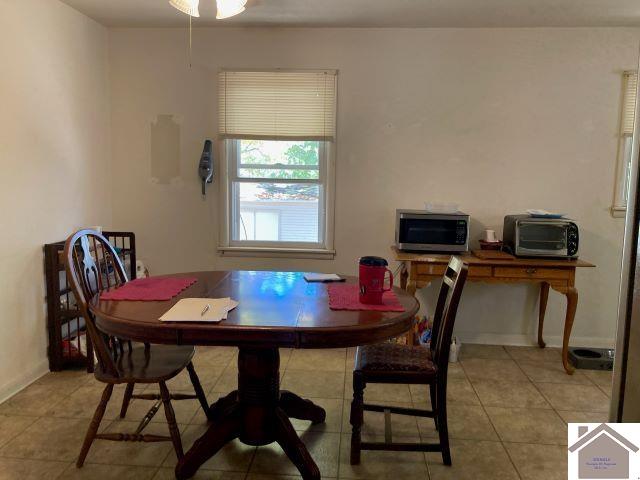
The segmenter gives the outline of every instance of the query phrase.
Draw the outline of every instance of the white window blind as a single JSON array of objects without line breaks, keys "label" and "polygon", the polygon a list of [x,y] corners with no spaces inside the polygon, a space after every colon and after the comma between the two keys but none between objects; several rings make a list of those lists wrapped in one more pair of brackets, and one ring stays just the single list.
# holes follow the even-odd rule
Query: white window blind
[{"label": "white window blind", "polygon": [[637,91],[638,73],[634,71],[628,71],[624,73],[623,111],[622,113],[621,132],[622,135],[633,135],[635,108]]},{"label": "white window blind", "polygon": [[337,72],[332,70],[321,71],[222,71],[219,75],[219,132],[222,138],[237,139],[308,140],[333,141],[335,137],[336,123],[336,83]]}]

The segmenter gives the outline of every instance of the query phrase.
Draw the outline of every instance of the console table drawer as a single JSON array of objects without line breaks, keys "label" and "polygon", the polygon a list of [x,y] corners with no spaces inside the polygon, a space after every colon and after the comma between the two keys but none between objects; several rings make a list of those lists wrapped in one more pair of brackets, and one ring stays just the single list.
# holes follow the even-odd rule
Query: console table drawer
[{"label": "console table drawer", "polygon": [[492,275],[492,268],[489,266],[473,266],[473,265],[469,267],[469,274],[468,272],[469,277],[491,277]]},{"label": "console table drawer", "polygon": [[416,270],[418,275],[435,275],[440,276],[444,275],[445,271],[446,271],[447,265],[439,264],[417,264]]},{"label": "console table drawer", "polygon": [[521,278],[544,279],[569,279],[572,273],[567,269],[544,268],[534,267],[496,267],[494,270],[494,276],[504,278]]}]

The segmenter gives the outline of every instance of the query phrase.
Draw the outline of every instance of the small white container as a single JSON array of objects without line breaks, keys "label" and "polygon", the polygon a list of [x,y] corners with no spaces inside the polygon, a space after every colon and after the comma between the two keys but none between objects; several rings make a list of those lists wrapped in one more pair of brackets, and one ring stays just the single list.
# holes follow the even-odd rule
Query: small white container
[{"label": "small white container", "polygon": [[460,351],[461,345],[457,337],[453,337],[452,342],[450,347],[449,360],[450,363],[456,363],[458,360],[458,356]]}]

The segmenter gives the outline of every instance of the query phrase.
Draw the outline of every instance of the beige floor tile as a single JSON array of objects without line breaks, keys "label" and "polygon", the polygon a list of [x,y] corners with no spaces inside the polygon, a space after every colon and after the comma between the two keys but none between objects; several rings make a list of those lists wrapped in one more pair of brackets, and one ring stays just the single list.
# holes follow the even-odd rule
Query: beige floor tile
[{"label": "beige floor tile", "polygon": [[550,362],[522,361],[518,362],[520,367],[531,381],[536,382],[558,383],[567,384],[582,384],[591,385],[592,383],[583,372],[577,369],[573,375],[567,375],[561,362]]},{"label": "beige floor tile", "polygon": [[[428,474],[424,454],[420,452],[363,451],[361,453],[361,461],[359,465],[350,465],[350,435],[343,434],[340,449],[340,468],[339,475],[341,479],[384,480],[417,479],[428,479]],[[400,442],[419,442],[420,438],[410,437],[398,437],[393,440]]]},{"label": "beige floor tile", "polygon": [[[201,469],[210,470],[217,470],[235,472],[247,472],[256,451],[256,447],[248,446],[237,440],[228,443],[210,459],[202,465]],[[195,441],[205,433],[208,427],[202,426],[189,425],[182,433],[182,441],[185,452],[190,448]],[[172,454],[167,456],[163,464],[164,467],[175,467],[177,460],[175,455]]]},{"label": "beige floor tile", "polygon": [[[480,405],[480,401],[471,384],[466,378],[453,377],[448,379],[447,386],[447,404]],[[429,386],[425,385],[409,385],[410,390],[413,403],[423,405],[419,408],[430,408],[430,401]]]},{"label": "beige floor tile", "polygon": [[47,415],[50,409],[67,397],[66,392],[62,393],[59,388],[49,385],[36,385],[32,384],[9,399],[4,402],[0,405],[0,414],[16,415],[37,416]]},{"label": "beige floor tile", "polygon": [[[78,388],[70,395],[50,408],[48,415],[60,418],[80,418],[88,420],[92,418],[99,403],[106,385],[101,383],[95,382],[95,384]],[[104,419],[109,420],[115,419],[119,414],[121,408],[124,391],[124,387],[116,386],[106,409]],[[87,420],[86,425],[90,423]]]},{"label": "beige floor tile", "polygon": [[555,411],[546,409],[518,408],[486,407],[487,412],[501,440],[505,442],[518,442],[552,444],[567,444],[567,428],[565,424]]},{"label": "beige floor tile", "polygon": [[557,410],[557,412],[563,420],[567,423],[604,423],[609,421],[608,412],[589,412],[571,411]]},{"label": "beige floor tile", "polygon": [[612,387],[606,387],[598,385],[598,387],[604,394],[608,399],[610,399],[612,394]]},{"label": "beige floor tile", "polygon": [[450,445],[452,460],[452,466],[443,466],[441,454],[436,452],[426,453],[431,480],[518,480],[518,475],[501,442],[460,440],[451,440]]},{"label": "beige floor tile", "polygon": [[470,358],[472,359],[462,360],[461,364],[467,376],[472,383],[476,381],[486,380],[490,380],[508,382],[514,382],[527,381],[528,379],[518,366],[515,361],[508,359],[488,359]]},{"label": "beige floor tile", "polygon": [[[361,431],[363,440],[369,440],[373,441],[374,438],[384,437],[385,431],[385,419],[383,413],[366,411],[364,413],[364,423]],[[411,416],[391,414],[391,425],[394,438],[398,436],[403,437],[418,437],[419,433],[416,418]],[[342,432],[351,434],[352,429],[350,422],[350,416],[351,400],[344,400],[344,410],[342,424]],[[398,403],[392,404],[395,406],[413,408],[412,403]]]},{"label": "beige floor tile", "polygon": [[57,480],[149,480],[153,478],[157,469],[154,467],[141,467],[112,465],[86,464],[80,469],[76,468],[75,464],[71,464]]},{"label": "beige floor tile", "polygon": [[[205,392],[211,390],[217,382],[225,369],[223,366],[218,366],[200,365],[195,369],[202,387]],[[194,391],[192,383],[187,370],[185,369],[178,375],[167,382],[168,389],[172,392],[175,391]]]},{"label": "beige floor tile", "polygon": [[[339,445],[340,443],[340,434],[334,433],[304,432],[300,437],[320,470],[322,477],[337,477],[338,471]],[[277,443],[273,443],[269,445],[259,447],[250,468],[250,473],[255,473],[285,475],[296,475],[300,473],[295,466],[288,458]]]},{"label": "beige floor tile", "polygon": [[14,438],[37,420],[37,417],[18,416],[0,415],[0,447],[4,446],[7,443]]},{"label": "beige floor tile", "polygon": [[594,383],[599,386],[610,391],[612,388],[612,371],[592,370],[579,370],[583,373]]},{"label": "beige floor tile", "polygon": [[[245,480],[246,473],[234,472],[229,472],[205,470],[199,470],[190,480]],[[160,468],[152,480],[175,480],[175,473],[173,468],[163,468]]]},{"label": "beige floor tile", "polygon": [[543,445],[520,443],[505,443],[504,445],[508,453],[520,475],[523,480],[562,480],[567,478],[567,447],[563,446],[549,445]]},{"label": "beige floor tile", "polygon": [[510,356],[512,358],[518,362],[523,361],[533,361],[531,362],[548,361],[561,362],[562,357],[561,354],[561,349],[552,347],[541,348],[537,346],[505,346],[505,349]]},{"label": "beige floor tile", "polygon": [[217,380],[212,389],[208,390],[211,392],[225,393],[225,394],[237,389],[238,387],[238,371],[236,365],[229,365],[222,373]]},{"label": "beige floor tile", "polygon": [[69,462],[75,460],[79,452],[88,424],[85,419],[62,419],[43,417],[37,420],[7,444],[0,451],[0,455],[9,457],[61,461]]},{"label": "beige floor tile", "polygon": [[[171,442],[144,443],[140,442],[119,442],[102,440],[95,440],[87,457],[87,463],[136,466],[160,466],[168,454],[175,455]],[[139,422],[116,421],[102,431],[111,432],[133,433]],[[158,423],[148,425],[142,433],[169,436],[168,426]],[[179,426],[180,430],[184,431],[184,426]]]},{"label": "beige floor tile", "polygon": [[479,381],[472,384],[481,402],[485,406],[510,407],[546,408],[551,408],[551,407],[532,382],[525,382],[509,383],[497,381]]},{"label": "beige floor tile", "polygon": [[467,376],[460,362],[456,362],[454,363],[449,363],[447,369],[448,367],[448,379],[455,378],[467,378]]},{"label": "beige floor tile", "polygon": [[594,411],[597,412],[608,412],[610,402],[606,395],[597,387],[593,385],[578,385],[566,384],[544,383],[538,383],[537,386],[545,397],[556,410]]},{"label": "beige floor tile", "polygon": [[25,459],[0,458],[0,479],[7,480],[47,480],[54,479],[62,473],[69,464],[68,462],[48,461]]},{"label": "beige floor tile", "polygon": [[303,370],[296,370],[288,368],[285,372],[282,382],[281,388],[285,390],[289,390],[301,396],[311,398],[343,398],[344,390],[344,372],[322,371],[311,372]]},{"label": "beige floor tile", "polygon": [[193,362],[196,368],[203,366],[209,366],[219,368],[224,368],[237,360],[238,349],[235,347],[213,347],[201,346],[196,348],[196,353],[194,357]]},{"label": "beige floor tile", "polygon": [[510,358],[502,345],[494,345],[474,344],[466,343],[461,346],[460,359],[464,360],[473,358],[490,359],[508,359]]},{"label": "beige floor tile", "polygon": [[[302,479],[302,477],[298,475],[277,475],[255,474],[249,474],[246,478],[246,480],[293,480]],[[333,477],[321,477],[328,480]]]},{"label": "beige floor tile", "polygon": [[35,381],[33,385],[37,385],[54,387],[62,391],[65,391],[70,394],[74,389],[84,385],[95,380],[93,374],[87,373],[85,369],[80,370],[68,370],[57,372],[49,372]]},{"label": "beige floor tile", "polygon": [[[449,437],[453,439],[484,440],[498,441],[499,439],[482,406],[452,404],[447,406],[448,425]],[[439,433],[435,430],[434,421],[429,418],[418,418],[417,420],[421,438],[437,438]]]},{"label": "beige floor tile", "polygon": [[295,429],[300,432],[310,431],[327,432],[340,433],[342,424],[343,412],[343,399],[338,399],[310,398],[311,401],[325,410],[326,414],[325,422],[314,425],[309,420],[290,419]]},{"label": "beige floor tile", "polygon": [[287,365],[287,369],[318,371],[333,371],[344,372],[346,363],[346,349],[297,349],[293,351]]}]

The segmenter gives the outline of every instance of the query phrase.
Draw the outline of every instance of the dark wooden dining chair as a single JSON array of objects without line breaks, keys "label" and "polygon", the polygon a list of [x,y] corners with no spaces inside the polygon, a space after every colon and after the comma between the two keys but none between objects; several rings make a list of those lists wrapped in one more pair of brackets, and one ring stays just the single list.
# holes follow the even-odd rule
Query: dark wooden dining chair
[{"label": "dark wooden dining chair", "polygon": [[[358,347],[353,375],[353,399],[351,407],[350,422],[352,426],[351,451],[351,464],[360,464],[362,450],[421,451],[441,451],[444,464],[451,465],[447,420],[446,397],[448,362],[453,329],[458,305],[467,276],[468,268],[460,258],[453,256],[445,271],[436,307],[432,330],[432,339],[430,347],[385,343]],[[364,391],[368,383],[403,384],[419,384],[430,385],[431,410],[377,405],[364,403]],[[439,443],[393,443],[390,417],[391,413],[433,418],[439,434]],[[364,417],[364,410],[385,413],[385,442],[362,442],[361,433]]]},{"label": "dark wooden dining chair", "polygon": [[[194,346],[174,346],[135,344],[128,340],[107,335],[97,328],[94,316],[88,307],[101,291],[119,286],[128,281],[121,260],[113,247],[104,236],[93,230],[79,230],[67,239],[64,250],[66,269],[79,311],[85,320],[87,332],[93,344],[98,366],[94,372],[95,378],[106,385],[87,432],[76,465],[81,468],[94,440],[150,442],[172,441],[178,459],[183,458],[183,448],[171,400],[198,399],[207,417],[211,419],[210,409],[192,362],[195,351]],[[131,399],[154,400],[153,405],[133,433],[97,433],[115,385],[126,384],[120,415],[124,419]],[[170,394],[166,382],[181,373],[186,367],[196,394]],[[163,405],[169,429],[170,436],[154,435],[142,433],[159,409]],[[134,393],[135,384],[159,384],[160,393]]]}]

